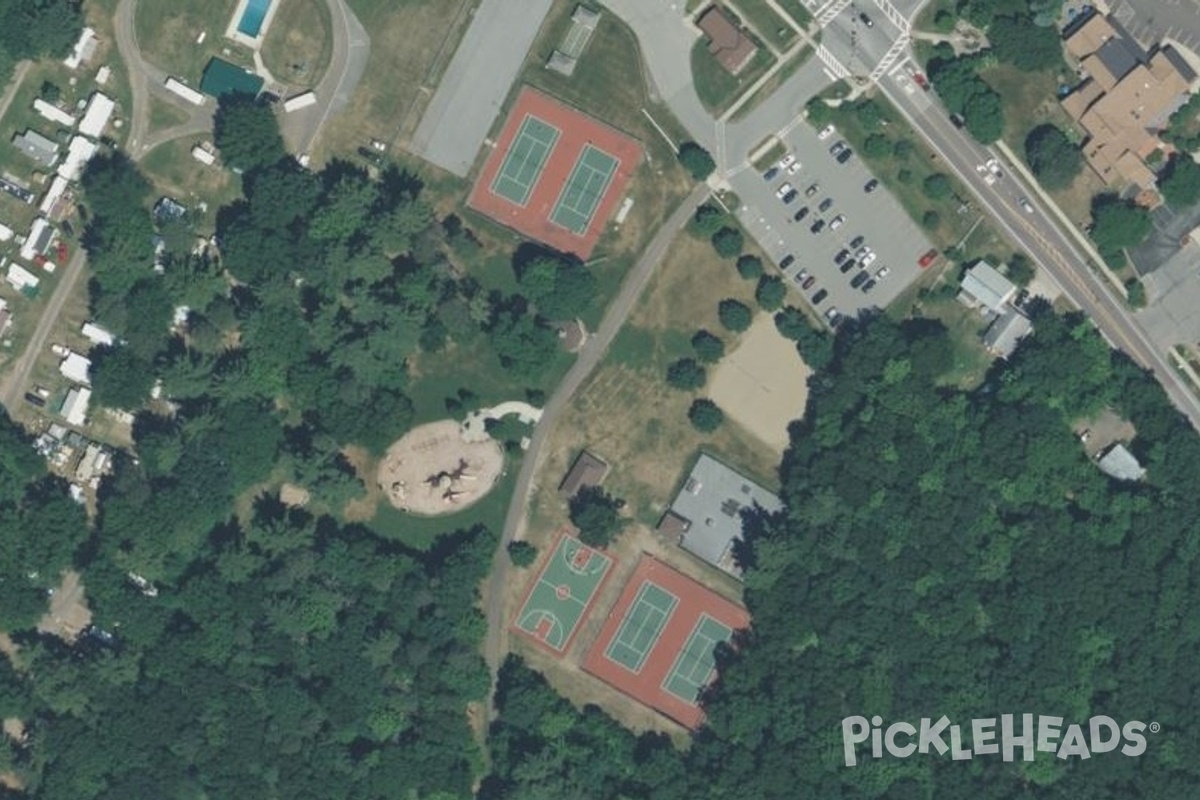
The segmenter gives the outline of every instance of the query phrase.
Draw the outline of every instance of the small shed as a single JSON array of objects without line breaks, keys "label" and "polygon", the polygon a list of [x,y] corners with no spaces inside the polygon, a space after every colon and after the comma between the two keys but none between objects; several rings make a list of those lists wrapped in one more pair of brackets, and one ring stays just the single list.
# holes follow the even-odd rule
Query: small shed
[{"label": "small shed", "polygon": [[570,469],[560,484],[559,491],[570,498],[583,488],[600,485],[606,476],[610,468],[607,462],[584,449],[575,460]]},{"label": "small shed", "polygon": [[72,382],[86,386],[90,385],[90,371],[91,361],[87,357],[73,351],[70,351],[60,364],[60,373]]},{"label": "small shed", "polygon": [[1118,480],[1127,481],[1137,481],[1142,479],[1146,472],[1137,459],[1122,443],[1116,443],[1098,459],[1097,465],[1101,471]]}]

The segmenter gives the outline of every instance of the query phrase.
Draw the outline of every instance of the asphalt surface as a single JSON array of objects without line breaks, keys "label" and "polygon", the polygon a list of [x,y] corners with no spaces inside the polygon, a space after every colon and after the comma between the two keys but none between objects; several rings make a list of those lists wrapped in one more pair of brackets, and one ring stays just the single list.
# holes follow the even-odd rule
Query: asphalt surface
[{"label": "asphalt surface", "polygon": [[439,83],[408,147],[410,152],[460,177],[468,174],[507,96],[553,0],[483,0]]},{"label": "asphalt surface", "polygon": [[1193,50],[1200,51],[1200,0],[1116,0],[1110,4],[1113,14],[1131,34],[1144,45],[1148,46],[1164,38],[1170,38]]},{"label": "asphalt surface", "polygon": [[505,591],[511,566],[506,547],[523,528],[527,505],[534,485],[533,480],[544,458],[543,449],[561,415],[575,394],[599,363],[679,231],[688,222],[694,210],[709,194],[708,186],[700,185],[685,199],[671,216],[665,220],[626,276],[616,297],[610,304],[597,331],[588,338],[575,361],[543,408],[542,415],[530,438],[530,443],[524,455],[504,524],[503,532],[495,552],[491,572],[482,593],[487,622],[484,655],[494,678],[504,652],[506,621],[503,617]]}]

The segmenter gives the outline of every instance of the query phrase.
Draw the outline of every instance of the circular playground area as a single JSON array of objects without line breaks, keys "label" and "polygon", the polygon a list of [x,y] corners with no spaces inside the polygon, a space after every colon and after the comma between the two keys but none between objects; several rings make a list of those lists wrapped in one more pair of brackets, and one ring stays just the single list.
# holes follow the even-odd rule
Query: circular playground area
[{"label": "circular playground area", "polygon": [[465,509],[486,496],[502,473],[504,462],[501,445],[492,439],[468,441],[464,439],[462,426],[454,420],[443,420],[416,427],[390,446],[378,467],[377,482],[391,504],[401,511],[424,516],[446,515]]}]

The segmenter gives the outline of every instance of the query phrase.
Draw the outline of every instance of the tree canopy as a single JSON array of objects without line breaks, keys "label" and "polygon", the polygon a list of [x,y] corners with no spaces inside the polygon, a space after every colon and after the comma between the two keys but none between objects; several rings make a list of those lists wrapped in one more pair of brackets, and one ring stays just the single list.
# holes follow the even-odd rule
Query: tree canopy
[{"label": "tree canopy", "polygon": [[1055,68],[1062,64],[1062,41],[1055,27],[1036,24],[1031,16],[1024,14],[1016,14],[996,17],[987,28],[988,40],[997,59],[1025,71],[1035,71]]},{"label": "tree canopy", "polygon": [[600,486],[589,486],[581,489],[569,501],[569,515],[572,523],[579,529],[580,539],[584,544],[599,548],[607,547],[621,531],[624,525],[620,512],[623,502],[604,491]]},{"label": "tree canopy", "polygon": [[222,160],[233,169],[246,172],[274,164],[287,155],[272,110],[266,103],[247,94],[233,93],[224,95],[219,100],[213,128],[214,143],[221,154]]},{"label": "tree canopy", "polygon": [[1102,256],[1107,260],[1118,263],[1124,260],[1122,253],[1124,249],[1135,246],[1143,241],[1150,231],[1151,227],[1149,212],[1141,206],[1112,194],[1103,194],[1092,199],[1092,226],[1090,234]]},{"label": "tree canopy", "polygon": [[679,146],[678,157],[679,161],[689,172],[695,181],[703,181],[716,170],[716,165],[710,153],[695,142],[685,142]]},{"label": "tree canopy", "polygon": [[1171,156],[1158,181],[1158,185],[1165,201],[1174,208],[1181,210],[1200,201],[1200,167],[1193,159],[1190,154],[1177,152]]},{"label": "tree canopy", "polygon": [[1049,122],[1031,130],[1025,140],[1025,149],[1026,161],[1044,187],[1054,190],[1066,188],[1071,184],[1082,168],[1083,160],[1080,150],[1066,135],[1061,129]]}]

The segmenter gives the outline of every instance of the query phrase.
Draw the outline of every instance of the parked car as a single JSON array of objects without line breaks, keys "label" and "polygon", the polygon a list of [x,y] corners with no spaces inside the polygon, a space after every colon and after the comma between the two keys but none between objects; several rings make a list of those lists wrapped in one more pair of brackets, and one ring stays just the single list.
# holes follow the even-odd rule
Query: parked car
[{"label": "parked car", "polygon": [[819,131],[817,135],[819,140],[824,141],[836,132],[835,125],[829,124]]},{"label": "parked car", "polygon": [[814,234],[818,234],[823,231],[826,225],[825,220],[818,220],[814,222],[810,228],[810,232]]},{"label": "parked car", "polygon": [[919,258],[918,263],[919,268],[924,269],[931,265],[935,261],[938,256],[938,251],[935,249],[930,249]]},{"label": "parked car", "polygon": [[834,202],[833,198],[827,197],[822,200],[818,207],[819,211],[823,212],[827,211],[833,206]]},{"label": "parked car", "polygon": [[865,281],[861,287],[861,291],[864,293],[869,293],[878,284],[875,278],[870,278],[866,281]]},{"label": "parked car", "polygon": [[860,12],[858,16],[859,20],[863,23],[863,25],[869,28],[873,27],[874,23],[870,16],[864,12]]},{"label": "parked car", "polygon": [[876,272],[874,277],[877,281],[882,280],[887,277],[890,273],[890,268],[887,266],[881,266]]},{"label": "parked car", "polygon": [[796,161],[787,168],[787,175],[795,175],[801,170],[802,166],[801,162]]},{"label": "parked car", "polygon": [[828,295],[827,289],[820,289],[813,294],[811,301],[814,306],[818,305],[824,301]]},{"label": "parked car", "polygon": [[839,269],[842,274],[846,274],[857,267],[858,263],[853,259],[848,259],[840,265]]},{"label": "parked car", "polygon": [[844,140],[839,140],[831,146],[829,151],[831,155],[836,157],[845,150],[847,146]]},{"label": "parked car", "polygon": [[798,195],[798,191],[793,188],[785,194],[782,198],[784,205],[792,203],[796,199]]},{"label": "parked car", "polygon": [[842,150],[836,158],[837,162],[841,164],[845,164],[849,161],[853,154],[851,149],[847,147],[846,149]]},{"label": "parked car", "polygon": [[850,284],[851,288],[860,288],[870,277],[870,273],[864,269],[859,272],[851,279]]},{"label": "parked car", "polygon": [[862,235],[857,235],[848,243],[848,247],[852,249],[856,249],[863,246],[865,242],[865,237]]},{"label": "parked car", "polygon": [[843,263],[850,255],[849,250],[843,248],[836,254],[834,260],[835,264],[839,265]]},{"label": "parked car", "polygon": [[842,226],[846,222],[846,218],[844,214],[839,214],[830,221],[829,228],[832,230],[836,230]]},{"label": "parked car", "polygon": [[860,260],[866,257],[866,255],[873,252],[871,248],[866,246],[862,246],[855,252],[855,257]]},{"label": "parked car", "polygon": [[784,270],[791,266],[795,261],[795,257],[791,254],[787,254],[779,263],[779,269]]},{"label": "parked car", "polygon": [[796,162],[796,157],[792,154],[788,152],[778,163],[778,168],[782,170],[786,170]]},{"label": "parked car", "polygon": [[826,311],[825,315],[828,321],[833,325],[836,321],[841,315],[839,311],[836,307],[832,307]]},{"label": "parked car", "polygon": [[994,157],[989,159],[985,162],[985,166],[992,175],[998,180],[1004,178],[1004,173],[1001,168],[999,161]]},{"label": "parked car", "polygon": [[809,276],[803,283],[801,288],[806,291],[812,287],[816,280],[815,276]]},{"label": "parked car", "polygon": [[798,222],[804,219],[809,213],[809,208],[806,206],[799,209],[793,216],[793,220]]},{"label": "parked car", "polygon": [[779,175],[780,171],[777,166],[772,166],[764,172],[763,177],[765,181],[769,182]]},{"label": "parked car", "polygon": [[820,191],[820,187],[819,183],[812,183],[805,191],[805,197],[811,197],[815,195]]},{"label": "parked car", "polygon": [[879,183],[877,179],[871,178],[864,186],[864,192],[869,194],[874,192],[878,187]]},{"label": "parked car", "polygon": [[801,269],[793,278],[796,283],[801,284],[810,275],[806,269]]},{"label": "parked car", "polygon": [[778,187],[776,191],[776,197],[782,200],[788,192],[792,191],[795,188],[789,183],[785,182]]},{"label": "parked car", "polygon": [[863,267],[868,267],[876,260],[877,256],[875,252],[869,252],[865,257],[861,259],[861,263]]}]

